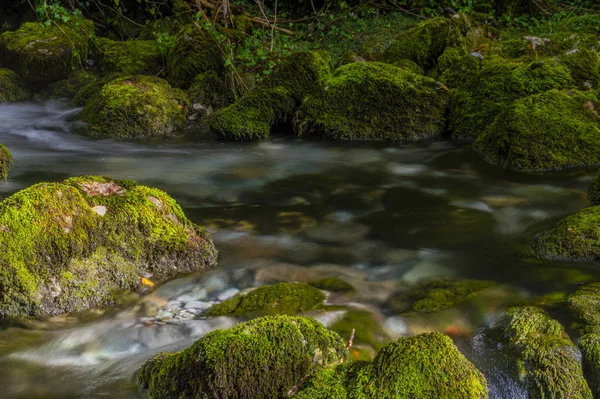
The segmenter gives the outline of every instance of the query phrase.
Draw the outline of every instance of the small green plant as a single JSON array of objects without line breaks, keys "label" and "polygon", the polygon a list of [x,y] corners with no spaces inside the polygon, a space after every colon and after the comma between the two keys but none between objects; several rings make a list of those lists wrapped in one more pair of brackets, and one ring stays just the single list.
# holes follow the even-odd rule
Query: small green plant
[{"label": "small green plant", "polygon": [[70,10],[61,5],[60,3],[45,0],[38,4],[35,10],[41,22],[48,26],[52,25],[54,23],[67,23],[79,26],[84,18],[80,9]]}]

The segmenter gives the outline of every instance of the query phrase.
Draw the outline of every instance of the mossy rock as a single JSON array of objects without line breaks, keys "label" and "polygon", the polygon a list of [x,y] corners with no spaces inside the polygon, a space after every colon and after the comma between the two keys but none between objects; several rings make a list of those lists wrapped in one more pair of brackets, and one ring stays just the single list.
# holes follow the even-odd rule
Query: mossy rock
[{"label": "mossy rock", "polygon": [[189,221],[177,203],[164,192],[140,185],[132,181],[112,180],[104,177],[89,176],[72,178],[60,183],[40,183],[18,192],[0,202],[0,315],[12,317],[30,316],[36,317],[76,311],[113,304],[118,297],[118,291],[138,289],[141,276],[150,273],[156,281],[171,278],[182,273],[204,270],[215,266],[217,253],[207,231]]},{"label": "mossy rock", "polygon": [[430,79],[391,65],[373,62],[347,64],[339,68],[324,83],[325,90],[307,96],[303,102],[296,120],[295,129],[298,135],[317,136],[333,139],[358,140],[387,140],[410,141],[438,136],[444,130],[447,97],[440,84]]},{"label": "mossy rock", "polygon": [[195,104],[199,104],[211,112],[225,107],[231,104],[234,100],[234,93],[228,88],[223,80],[219,77],[215,71],[208,71],[196,76],[190,88],[187,92],[191,102],[195,107]]},{"label": "mossy rock", "polygon": [[517,99],[546,92],[553,89],[569,88],[574,85],[569,69],[565,66],[556,64],[555,60],[537,61],[528,64],[504,60],[496,57],[489,60],[484,60],[479,70],[472,74],[471,78],[455,90],[451,91],[449,100],[450,108],[448,119],[448,129],[453,138],[468,140],[475,140],[495,119],[504,109],[512,104]]},{"label": "mossy rock", "polygon": [[92,22],[87,20],[77,24],[54,24],[47,26],[41,23],[25,23],[16,31],[3,33],[0,37],[0,64],[17,72],[24,80],[30,86],[35,90],[48,84],[66,78],[71,73],[73,69],[80,68],[88,55],[90,38],[94,36],[94,27]]},{"label": "mossy rock", "polygon": [[352,285],[345,281],[339,278],[331,278],[326,278],[319,280],[310,282],[309,284],[319,289],[331,292],[351,292],[356,290]]},{"label": "mossy rock", "polygon": [[[81,70],[75,70],[68,78],[49,84],[47,88],[42,92],[41,97],[58,98],[65,98],[73,100],[83,88],[100,80],[100,79],[95,73],[85,70],[79,69]],[[82,102],[76,102],[76,105],[84,105],[85,101]],[[85,100],[89,99],[90,97],[86,95]]]},{"label": "mossy rock", "polygon": [[224,64],[222,54],[217,42],[210,34],[200,27],[196,25],[186,25],[176,34],[166,56],[166,61],[168,77],[169,82],[175,87],[185,89],[189,88],[196,76],[202,73],[212,70],[221,73]]},{"label": "mossy rock", "polygon": [[219,139],[236,140],[244,140],[263,139],[269,136],[271,129],[275,126],[291,122],[297,107],[309,93],[322,89],[324,82],[330,71],[331,60],[329,54],[322,52],[299,52],[286,57],[276,69],[270,77],[230,106],[215,113],[208,121],[208,127]]},{"label": "mossy rock", "polygon": [[562,56],[559,57],[560,63],[568,67],[575,82],[582,89],[598,89],[600,84],[600,57],[596,51],[584,49],[578,49]]},{"label": "mossy rock", "polygon": [[596,333],[592,334],[588,334],[581,337],[579,341],[579,346],[582,353],[582,357],[583,371],[593,394],[595,399],[600,398],[600,334]]},{"label": "mossy rock", "polygon": [[600,205],[600,171],[599,171],[593,181],[588,190],[588,200],[594,205]]},{"label": "mossy rock", "polygon": [[549,91],[517,100],[498,114],[493,123],[487,127],[474,143],[474,149],[483,154],[487,162],[509,169],[527,171],[546,171],[600,164],[600,123],[596,104],[600,104],[593,95],[572,95],[556,90]]},{"label": "mossy rock", "polygon": [[280,283],[272,285],[258,288],[248,293],[240,293],[225,301],[210,308],[206,313],[207,316],[242,316],[278,314],[283,314],[292,315],[313,309],[322,304],[326,296],[318,289],[310,285],[303,283]]},{"label": "mossy rock", "polygon": [[5,146],[0,143],[0,179],[7,179],[9,171],[12,169],[13,164],[13,160],[12,153]]},{"label": "mossy rock", "polygon": [[141,388],[148,389],[150,398],[245,398],[288,398],[288,392],[324,366],[338,363],[347,356],[344,342],[337,334],[324,328],[321,324],[311,318],[282,316],[269,316],[242,323],[231,329],[214,331],[199,340],[189,348],[177,353],[161,354],[148,361],[137,373]]},{"label": "mossy rock", "polygon": [[88,100],[81,114],[81,118],[90,125],[90,134],[96,137],[122,139],[137,139],[165,135],[182,128],[186,125],[189,106],[187,97],[183,91],[173,88],[164,79],[143,75],[136,75],[116,79],[104,85],[99,93]]},{"label": "mossy rock", "polygon": [[13,71],[4,68],[0,68],[0,103],[5,102],[12,102],[24,100],[28,98],[28,94],[27,90],[23,87],[23,83],[20,77]]},{"label": "mossy rock", "polygon": [[531,306],[525,307],[514,307],[507,310],[505,315],[494,325],[499,331],[507,348],[516,354],[515,367],[528,390],[530,398],[540,399],[545,398],[572,398],[591,399],[592,395],[584,377],[578,351],[560,323],[552,319],[541,309]]},{"label": "mossy rock", "polygon": [[600,333],[600,283],[592,283],[579,288],[576,292],[570,295],[567,299],[567,305],[570,313],[576,320],[575,327],[578,327],[581,334],[592,333]]},{"label": "mossy rock", "polygon": [[442,279],[422,282],[407,291],[398,293],[388,300],[388,307],[393,311],[397,313],[401,313],[409,311],[422,312],[433,312],[449,308],[474,298],[479,292],[495,285],[493,281],[479,280],[462,280]]},{"label": "mossy rock", "polygon": [[101,59],[99,63],[99,67],[104,74],[109,74],[116,73],[126,75],[158,75],[163,72],[164,66],[163,56],[156,41],[148,40],[137,40],[115,41],[101,37],[99,44],[101,55]]},{"label": "mossy rock", "polygon": [[540,259],[553,260],[586,261],[600,259],[600,206],[594,206],[582,210],[559,221],[554,227],[539,234],[533,239],[529,249],[532,255]]}]

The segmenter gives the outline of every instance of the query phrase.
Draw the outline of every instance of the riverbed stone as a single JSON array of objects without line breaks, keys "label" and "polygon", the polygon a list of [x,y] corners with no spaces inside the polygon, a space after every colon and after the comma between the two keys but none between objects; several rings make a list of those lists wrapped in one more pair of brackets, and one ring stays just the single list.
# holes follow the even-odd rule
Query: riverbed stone
[{"label": "riverbed stone", "polygon": [[231,397],[264,399],[287,397],[289,392],[316,371],[325,366],[338,363],[347,357],[344,342],[337,334],[326,329],[317,320],[301,317],[279,316],[268,316],[240,324],[229,330],[215,331],[202,338],[189,348],[181,352],[160,354],[147,361],[138,372],[139,385],[146,390],[151,398],[183,397],[195,397],[214,398]]},{"label": "riverbed stone", "polygon": [[[20,191],[0,202],[0,286],[12,288],[0,291],[0,315],[7,317],[47,316],[111,305],[118,301],[120,291],[135,291],[141,287],[142,276],[151,273],[154,281],[171,278],[180,274],[208,269],[215,266],[217,253],[207,231],[189,221],[177,203],[164,192],[129,181],[94,176],[72,178],[60,183],[41,183]],[[108,209],[102,217],[91,208],[101,204]]]}]

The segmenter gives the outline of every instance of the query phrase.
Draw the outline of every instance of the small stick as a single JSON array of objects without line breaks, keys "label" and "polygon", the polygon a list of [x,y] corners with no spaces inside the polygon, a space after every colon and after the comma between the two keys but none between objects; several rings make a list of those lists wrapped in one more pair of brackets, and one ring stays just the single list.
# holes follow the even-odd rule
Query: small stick
[{"label": "small stick", "polygon": [[[348,350],[352,347],[355,334],[355,329],[352,329],[352,331],[348,342],[345,348],[347,350]],[[342,357],[340,360],[340,364],[344,362],[344,360]]]}]

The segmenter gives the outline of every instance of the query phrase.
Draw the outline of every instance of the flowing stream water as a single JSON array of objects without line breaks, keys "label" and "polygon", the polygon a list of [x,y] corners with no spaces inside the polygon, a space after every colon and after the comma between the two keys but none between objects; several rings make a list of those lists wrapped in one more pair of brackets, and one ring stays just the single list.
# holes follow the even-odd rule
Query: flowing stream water
[{"label": "flowing stream water", "polygon": [[[191,131],[176,138],[133,143],[89,139],[72,131],[86,129],[74,119],[80,110],[56,102],[0,104],[0,140],[14,154],[15,166],[7,183],[0,182],[0,200],[23,188],[42,181],[59,181],[71,176],[91,174],[133,180],[165,190],[181,204],[189,219],[210,229],[220,253],[220,269],[204,274],[188,276],[165,283],[146,297],[125,299],[123,305],[114,309],[99,309],[77,316],[61,316],[45,321],[0,326],[0,398],[144,398],[136,388],[133,373],[148,357],[161,351],[184,348],[211,330],[233,326],[238,321],[230,318],[203,318],[201,310],[246,288],[282,281],[304,281],[340,276],[357,287],[355,296],[330,298],[336,304],[373,311],[389,339],[426,331],[441,331],[451,334],[461,349],[487,376],[492,398],[525,398],[524,390],[510,373],[504,354],[480,332],[509,305],[546,293],[573,290],[578,283],[599,277],[594,264],[563,265],[528,261],[519,255],[532,234],[560,217],[587,206],[586,193],[595,171],[575,171],[540,175],[514,174],[486,164],[471,150],[443,140],[414,144],[308,141],[282,134],[262,143],[218,143],[206,131]],[[490,279],[502,284],[469,304],[437,313],[396,315],[388,306],[389,297],[422,279],[434,277]],[[314,314],[327,325],[340,316],[339,311]]]}]

